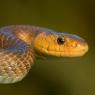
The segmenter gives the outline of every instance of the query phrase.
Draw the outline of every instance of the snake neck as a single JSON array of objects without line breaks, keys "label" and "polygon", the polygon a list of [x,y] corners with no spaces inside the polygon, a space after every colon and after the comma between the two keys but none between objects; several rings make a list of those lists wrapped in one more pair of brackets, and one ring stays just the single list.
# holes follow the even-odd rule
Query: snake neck
[{"label": "snake neck", "polygon": [[[14,28],[15,27],[16,31],[15,29],[16,33],[15,31],[17,37],[22,40],[24,41],[31,46],[32,45],[33,47],[33,43],[35,39],[39,34],[43,32],[48,32],[52,30],[44,28],[34,26],[30,26],[18,25],[19,26],[11,26]],[[12,28],[11,27],[11,29],[12,29]]]}]

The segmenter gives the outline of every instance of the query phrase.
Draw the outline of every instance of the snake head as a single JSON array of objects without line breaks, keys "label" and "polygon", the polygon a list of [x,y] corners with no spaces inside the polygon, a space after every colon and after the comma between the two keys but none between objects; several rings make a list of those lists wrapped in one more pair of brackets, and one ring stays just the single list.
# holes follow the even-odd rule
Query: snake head
[{"label": "snake head", "polygon": [[38,52],[46,55],[60,57],[76,57],[84,55],[88,50],[88,45],[84,39],[78,36],[70,34],[65,33],[49,32],[50,33],[46,32],[43,32],[39,34],[35,39],[34,46],[37,51]]}]

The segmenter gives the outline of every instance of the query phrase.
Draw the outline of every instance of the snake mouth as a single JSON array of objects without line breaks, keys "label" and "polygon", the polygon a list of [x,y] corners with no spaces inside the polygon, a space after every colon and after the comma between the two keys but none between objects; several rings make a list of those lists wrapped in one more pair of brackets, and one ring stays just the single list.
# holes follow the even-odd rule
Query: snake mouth
[{"label": "snake mouth", "polygon": [[[65,49],[61,49],[63,48],[59,46],[56,46],[55,50],[54,48],[53,50],[51,46],[48,46],[47,48],[45,47],[41,47],[40,45],[40,48],[36,49],[40,54],[48,55],[58,57],[76,57],[83,56],[88,50],[88,46],[86,43],[85,46],[82,47],[82,45],[80,49],[75,49],[69,48],[68,50],[68,48],[64,50]],[[53,45],[53,47],[54,47],[54,46]]]},{"label": "snake mouth", "polygon": [[56,34],[51,35],[51,34],[47,36],[45,33],[41,33],[35,40],[35,41],[34,45],[36,50],[40,53],[47,55],[59,57],[76,57],[83,56],[88,50],[88,44],[81,38],[77,36],[70,34],[61,34],[61,36],[58,34],[54,35]]}]

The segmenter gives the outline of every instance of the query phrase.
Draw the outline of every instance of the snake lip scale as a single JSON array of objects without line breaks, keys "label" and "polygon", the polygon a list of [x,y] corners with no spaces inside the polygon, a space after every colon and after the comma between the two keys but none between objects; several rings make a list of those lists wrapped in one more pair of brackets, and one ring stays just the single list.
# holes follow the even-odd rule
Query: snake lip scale
[{"label": "snake lip scale", "polygon": [[71,34],[61,32],[57,32],[53,30],[45,28],[35,26],[27,25],[10,25],[12,26],[7,26],[0,28],[0,83],[6,83],[4,84],[11,83],[15,83],[22,80],[28,73],[30,71],[32,64],[33,66],[34,60],[37,60],[36,54],[38,56],[46,55],[50,57],[52,57],[52,56],[56,58],[57,57],[76,57],[83,56],[88,50],[88,45],[84,39],[78,36]]}]

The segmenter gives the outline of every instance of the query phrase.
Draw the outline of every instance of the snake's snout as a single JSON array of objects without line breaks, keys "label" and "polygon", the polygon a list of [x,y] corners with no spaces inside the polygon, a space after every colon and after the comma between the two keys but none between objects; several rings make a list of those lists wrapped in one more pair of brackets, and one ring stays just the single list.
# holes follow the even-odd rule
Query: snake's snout
[{"label": "snake's snout", "polygon": [[54,56],[61,57],[76,57],[84,55],[88,50],[88,44],[80,37],[75,35],[64,33],[57,33],[59,34],[55,33],[49,34],[48,35],[44,32],[40,34],[39,34],[37,38],[36,37],[34,45],[37,50],[41,53]]},{"label": "snake's snout", "polygon": [[63,56],[70,57],[74,57],[83,56],[88,50],[88,45],[86,41],[82,38],[78,36],[70,34],[63,34],[64,36],[64,40],[63,53],[60,54]]},{"label": "snake's snout", "polygon": [[66,38],[66,43],[67,41],[66,46],[70,47],[68,49],[69,53],[68,53],[70,56],[71,57],[83,56],[88,50],[88,45],[86,41],[82,38],[78,36],[70,34],[64,34],[64,35]]},{"label": "snake's snout", "polygon": [[71,43],[72,45],[71,44],[69,51],[70,49],[70,53],[71,57],[75,57],[82,56],[88,51],[88,46],[87,42],[86,42],[82,40],[78,39]]}]

